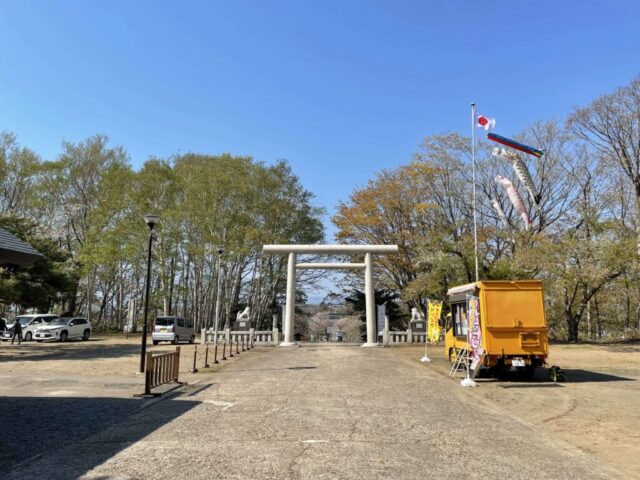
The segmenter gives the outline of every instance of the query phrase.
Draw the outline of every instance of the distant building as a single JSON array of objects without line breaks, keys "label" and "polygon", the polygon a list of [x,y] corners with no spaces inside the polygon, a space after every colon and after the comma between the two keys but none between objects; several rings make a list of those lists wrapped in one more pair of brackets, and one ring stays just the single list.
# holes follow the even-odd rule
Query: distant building
[{"label": "distant building", "polygon": [[30,265],[44,256],[28,243],[20,239],[6,230],[0,227],[0,266],[7,268],[14,268],[19,266]]},{"label": "distant building", "polygon": [[[302,305],[296,305],[296,317],[297,319],[294,334],[296,341],[329,342],[354,341],[360,341],[360,335],[359,331],[361,323],[358,316],[354,314],[352,307],[343,305],[306,304]],[[348,331],[341,331],[344,327]]]},{"label": "distant building", "polygon": [[334,324],[326,327],[326,337],[327,341],[332,342],[342,341],[343,337],[343,335],[339,328],[336,324]]}]

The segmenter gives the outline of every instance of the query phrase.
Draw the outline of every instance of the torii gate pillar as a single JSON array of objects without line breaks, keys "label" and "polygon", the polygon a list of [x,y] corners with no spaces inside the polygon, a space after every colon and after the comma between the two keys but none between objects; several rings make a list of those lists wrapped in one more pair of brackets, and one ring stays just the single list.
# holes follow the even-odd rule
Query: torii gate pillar
[{"label": "torii gate pillar", "polygon": [[296,262],[297,256],[295,252],[290,252],[288,256],[287,281],[286,296],[285,317],[283,323],[284,340],[278,345],[285,347],[297,345],[293,337],[295,310],[296,273]]},{"label": "torii gate pillar", "polygon": [[366,330],[367,338],[366,342],[361,347],[374,347],[378,346],[376,335],[375,293],[373,279],[373,274],[372,253],[365,253],[365,300],[366,322]]},{"label": "torii gate pillar", "polygon": [[[294,332],[296,273],[296,269],[364,269],[365,277],[365,304],[367,337],[363,347],[374,347],[379,346],[376,336],[375,293],[373,278],[373,254],[383,254],[398,253],[398,245],[264,245],[263,252],[269,254],[288,254],[287,282],[285,314],[283,322],[284,339],[279,346],[289,347],[298,345],[293,339]],[[364,263],[307,263],[297,264],[297,253],[306,254],[364,254]]]}]

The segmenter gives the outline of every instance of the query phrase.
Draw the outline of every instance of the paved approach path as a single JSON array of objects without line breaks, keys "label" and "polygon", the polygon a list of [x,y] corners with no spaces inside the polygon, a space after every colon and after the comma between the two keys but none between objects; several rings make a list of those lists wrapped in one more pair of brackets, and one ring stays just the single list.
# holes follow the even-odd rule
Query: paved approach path
[{"label": "paved approach path", "polygon": [[496,479],[623,478],[583,453],[480,401],[478,395],[416,361],[406,359],[394,349],[363,349],[359,347],[321,344],[289,349],[258,349],[242,354],[239,359],[217,373],[200,373],[201,382],[161,401],[150,401],[140,410],[81,441],[74,442],[22,464],[3,478],[178,479],[423,479],[461,478]]}]

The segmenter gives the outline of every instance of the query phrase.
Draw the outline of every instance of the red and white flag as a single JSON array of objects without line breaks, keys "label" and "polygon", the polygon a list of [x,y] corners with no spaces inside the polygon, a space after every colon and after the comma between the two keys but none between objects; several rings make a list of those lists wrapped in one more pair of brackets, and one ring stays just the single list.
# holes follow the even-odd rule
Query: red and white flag
[{"label": "red and white flag", "polygon": [[487,131],[493,129],[495,126],[496,122],[494,118],[488,117],[485,116],[481,114],[477,114],[477,126]]}]

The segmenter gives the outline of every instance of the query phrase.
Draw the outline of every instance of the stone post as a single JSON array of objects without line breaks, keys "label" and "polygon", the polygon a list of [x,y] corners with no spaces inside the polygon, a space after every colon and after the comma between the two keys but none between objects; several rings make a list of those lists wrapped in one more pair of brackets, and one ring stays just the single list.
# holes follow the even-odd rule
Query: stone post
[{"label": "stone post", "polygon": [[375,314],[375,302],[373,278],[373,273],[372,254],[368,252],[365,255],[365,286],[366,320],[366,326],[367,340],[363,347],[373,347],[378,346],[376,337]]},{"label": "stone post", "polygon": [[296,253],[291,252],[288,256],[288,263],[287,284],[286,297],[285,316],[283,324],[283,329],[284,337],[283,342],[279,344],[282,347],[295,346],[297,345],[293,338],[294,329],[295,307],[296,274]]},{"label": "stone post", "polygon": [[383,344],[385,345],[389,345],[389,319],[388,315],[385,315],[384,319],[383,338]]},{"label": "stone post", "polygon": [[206,328],[202,328],[201,331],[201,339],[200,343],[203,345],[206,345],[207,339],[207,332]]},{"label": "stone post", "polygon": [[407,331],[407,343],[411,344],[413,343],[412,332],[411,328],[408,328]]},{"label": "stone post", "polygon": [[128,303],[127,322],[128,330],[127,328],[127,333],[136,333],[137,329],[136,320],[136,304],[135,299],[131,298]]}]

